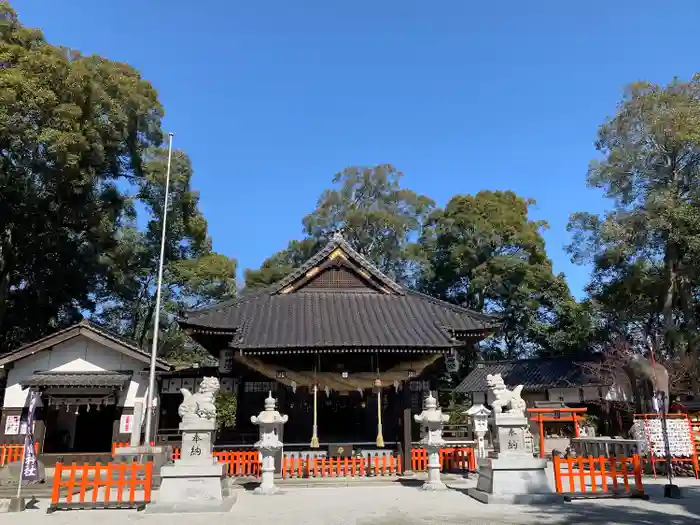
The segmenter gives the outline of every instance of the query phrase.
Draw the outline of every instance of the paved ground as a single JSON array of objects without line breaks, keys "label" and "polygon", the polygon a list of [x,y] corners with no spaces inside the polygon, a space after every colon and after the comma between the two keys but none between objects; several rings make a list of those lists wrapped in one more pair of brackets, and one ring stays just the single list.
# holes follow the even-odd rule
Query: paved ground
[{"label": "paved ground", "polygon": [[700,523],[700,481],[679,479],[678,484],[684,487],[685,496],[684,500],[664,500],[662,493],[663,480],[644,482],[651,501],[629,500],[611,500],[577,501],[572,503],[546,506],[496,506],[479,504],[459,489],[435,493],[422,493],[416,487],[398,486],[323,487],[287,489],[285,494],[272,497],[261,497],[241,489],[239,499],[230,514],[202,514],[148,515],[128,510],[104,510],[60,512],[47,516],[45,512],[45,502],[41,502],[38,509],[19,514],[5,514],[0,519],[2,525],[37,525],[41,522],[58,525],[80,525],[84,524],[121,525],[125,522],[146,525],[210,525],[212,521],[238,523],[242,525],[359,525],[522,525],[526,524],[551,525],[680,525]]}]

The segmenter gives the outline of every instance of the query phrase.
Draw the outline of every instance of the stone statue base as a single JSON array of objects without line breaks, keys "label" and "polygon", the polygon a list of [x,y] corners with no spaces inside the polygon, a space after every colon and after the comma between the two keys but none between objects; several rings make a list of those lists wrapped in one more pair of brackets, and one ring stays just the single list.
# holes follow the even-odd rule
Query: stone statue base
[{"label": "stone statue base", "polygon": [[528,421],[524,414],[494,413],[493,422],[495,426],[494,432],[497,437],[496,450],[491,456],[480,460],[478,464],[478,474],[477,487],[468,489],[467,493],[475,499],[484,503],[502,503],[519,504],[542,503],[563,501],[563,497],[553,492],[546,472],[547,460],[533,457],[532,449],[527,446],[526,432]]},{"label": "stone statue base", "polygon": [[524,504],[558,502],[563,502],[563,496],[554,493],[550,485],[546,472],[547,461],[543,459],[525,456],[519,457],[509,455],[501,458],[487,458],[479,461],[477,487],[468,489],[468,495],[483,503],[497,503]]},{"label": "stone statue base", "polygon": [[212,456],[212,440],[214,429],[214,421],[201,420],[194,422],[183,421],[180,426],[182,433],[181,457],[171,465],[162,466],[160,473],[162,480],[156,503],[147,506],[146,513],[229,512],[237,500],[230,496],[224,477],[224,465],[217,462]]},{"label": "stone statue base", "polygon": [[163,466],[161,471],[162,483],[155,504],[149,505],[146,510],[152,512],[228,512],[233,506],[237,499],[229,497],[228,489],[223,478],[223,465],[175,465]]}]

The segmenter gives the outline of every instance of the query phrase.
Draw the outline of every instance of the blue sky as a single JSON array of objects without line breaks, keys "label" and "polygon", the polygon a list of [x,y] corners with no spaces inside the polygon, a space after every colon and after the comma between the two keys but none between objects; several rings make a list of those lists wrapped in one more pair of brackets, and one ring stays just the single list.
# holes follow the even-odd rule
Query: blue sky
[{"label": "blue sky", "polygon": [[255,267],[294,238],[301,237],[301,218],[312,209],[334,173],[347,166],[391,163],[405,173],[404,185],[443,204],[452,196],[487,189],[510,189],[537,200],[532,217],[549,221],[551,228],[544,236],[556,271],[564,272],[577,296],[588,279],[588,269],[572,265],[564,251],[568,215],[575,211],[602,211],[607,204],[584,184],[587,164],[596,154],[593,143],[598,125],[614,111],[624,85],[640,78],[664,83],[676,75],[688,79],[698,68],[700,2],[689,0],[664,3],[653,0],[561,1],[378,0],[345,2],[324,0],[191,1],[141,0],[100,1],[68,0],[14,0],[13,4],[25,24],[42,28],[50,41],[132,64],[156,86],[166,110],[165,128],[176,133],[175,146],[190,154],[196,171],[195,180],[216,250],[238,259],[240,268]]}]

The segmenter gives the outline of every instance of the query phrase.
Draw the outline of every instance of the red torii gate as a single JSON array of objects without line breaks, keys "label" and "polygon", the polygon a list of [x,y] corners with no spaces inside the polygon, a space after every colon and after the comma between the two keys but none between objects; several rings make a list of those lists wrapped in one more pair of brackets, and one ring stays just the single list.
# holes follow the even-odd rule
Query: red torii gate
[{"label": "red torii gate", "polygon": [[[528,420],[538,423],[539,431],[539,439],[540,457],[544,459],[545,449],[544,423],[549,422],[572,422],[574,427],[574,433],[575,437],[580,437],[580,432],[579,423],[586,420],[581,414],[587,413],[587,408],[575,408],[563,407],[561,408],[528,408],[527,413],[535,415]],[[552,414],[552,416],[545,416],[545,414]]]}]

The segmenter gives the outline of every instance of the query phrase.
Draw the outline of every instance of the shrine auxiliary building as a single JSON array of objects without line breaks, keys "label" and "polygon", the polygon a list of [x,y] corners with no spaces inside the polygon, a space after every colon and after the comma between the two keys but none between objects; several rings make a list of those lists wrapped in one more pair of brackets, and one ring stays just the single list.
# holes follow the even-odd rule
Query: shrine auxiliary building
[{"label": "shrine auxiliary building", "polygon": [[[6,386],[0,422],[0,444],[23,443],[28,413],[27,402],[29,390],[38,390],[41,395],[34,426],[34,436],[38,444],[40,455],[45,464],[51,465],[59,458],[84,461],[87,456],[93,461],[104,461],[110,459],[113,443],[129,441],[135,402],[146,397],[150,353],[139,348],[135,342],[124,338],[89,321],[85,320],[16,349],[0,358],[0,365],[6,377]],[[159,371],[170,370],[170,365],[159,359],[155,365]]]},{"label": "shrine auxiliary building", "polygon": [[290,415],[284,430],[285,449],[306,450],[343,444],[345,450],[365,450],[402,445],[405,458],[410,458],[410,443],[419,437],[411,414],[419,411],[425,390],[436,387],[424,379],[443,364],[445,354],[469,348],[487,336],[498,326],[495,319],[404,288],[389,278],[356,251],[338,234],[327,245],[297,270],[275,284],[242,296],[236,300],[189,312],[180,321],[181,327],[220,361],[219,379],[237,393],[238,403],[235,430],[227,434],[227,441],[252,444],[257,437],[257,429],[250,423],[250,416],[259,413],[269,390],[278,398],[280,412]]}]

